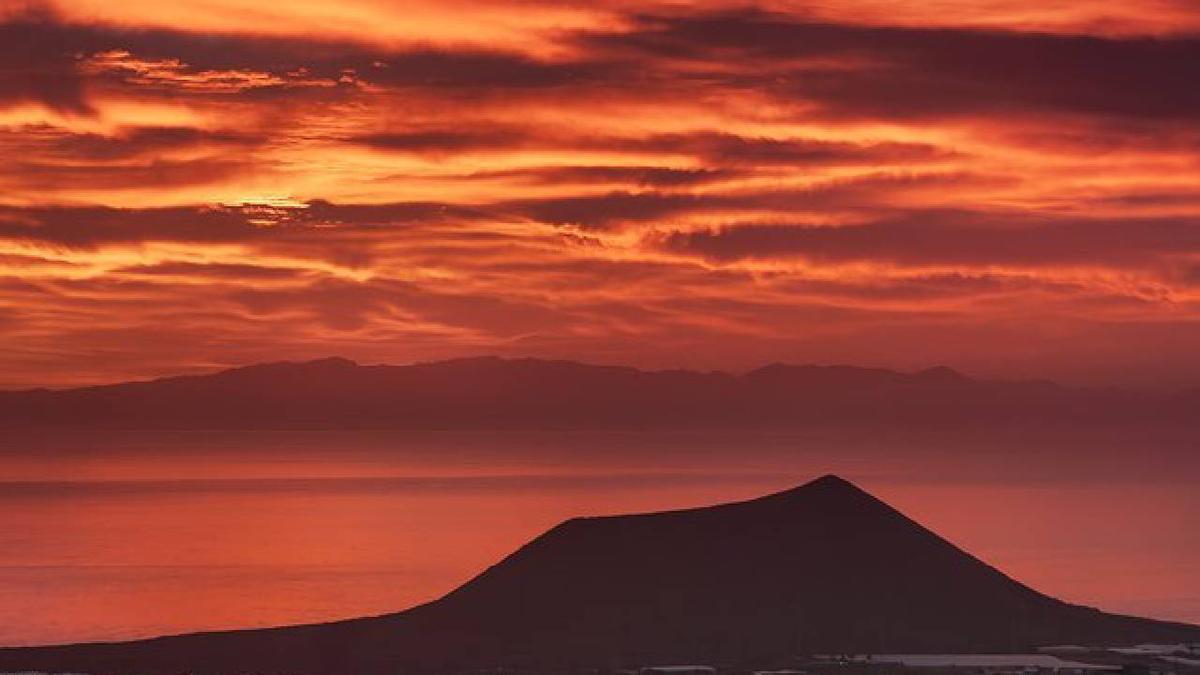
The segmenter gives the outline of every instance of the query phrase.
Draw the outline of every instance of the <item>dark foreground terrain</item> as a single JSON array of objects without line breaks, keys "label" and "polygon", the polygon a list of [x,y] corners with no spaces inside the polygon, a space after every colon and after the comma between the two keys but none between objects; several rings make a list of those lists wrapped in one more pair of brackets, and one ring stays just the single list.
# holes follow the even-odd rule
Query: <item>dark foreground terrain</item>
[{"label": "dark foreground terrain", "polygon": [[572,519],[557,526],[440,600],[397,614],[318,625],[186,635],[133,642],[0,650],[0,671],[32,670],[122,675],[133,673],[287,673],[312,674],[446,672],[492,667],[580,669],[655,662],[772,663],[801,653],[1007,652],[1055,644],[1108,645],[1147,642],[1172,643],[1200,640],[1200,627],[1115,615],[1059,601],[1030,589],[957,548],[843,479],[827,476],[791,490],[740,503],[643,515]]}]

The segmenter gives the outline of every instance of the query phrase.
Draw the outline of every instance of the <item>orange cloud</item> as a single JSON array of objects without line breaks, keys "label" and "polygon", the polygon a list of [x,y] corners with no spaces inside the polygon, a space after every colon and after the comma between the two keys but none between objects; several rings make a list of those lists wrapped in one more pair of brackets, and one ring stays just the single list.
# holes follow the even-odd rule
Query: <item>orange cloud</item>
[{"label": "orange cloud", "polygon": [[286,13],[239,0],[198,3],[61,3],[0,13],[0,326],[9,348],[0,359],[0,382],[8,386],[110,380],[261,359],[329,355],[391,361],[492,352],[667,365],[738,367],[768,360],[849,361],[908,367],[946,361],[982,372],[1159,380],[1200,377],[1188,358],[1200,317],[1200,189],[1199,13],[1187,2],[1144,0],[1117,8],[1082,2],[805,2],[561,5],[534,13],[505,2],[418,3],[404,8],[374,0],[293,3]]}]

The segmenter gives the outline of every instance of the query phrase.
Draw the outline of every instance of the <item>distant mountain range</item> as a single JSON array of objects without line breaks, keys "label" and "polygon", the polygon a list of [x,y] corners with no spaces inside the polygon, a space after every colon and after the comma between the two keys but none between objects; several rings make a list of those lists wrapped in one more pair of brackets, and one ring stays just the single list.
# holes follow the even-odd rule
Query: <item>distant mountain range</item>
[{"label": "distant mountain range", "polygon": [[561,523],[442,599],[398,614],[318,625],[189,635],[125,643],[0,650],[0,671],[87,672],[94,675],[280,673],[316,675],[479,672],[478,668],[508,666],[558,671],[660,662],[779,663],[797,654],[829,653],[1006,652],[1053,644],[1124,645],[1142,642],[1173,643],[1200,640],[1200,627],[1114,615],[1060,601],[1032,590],[968,554],[841,478],[826,476],[796,488],[749,501],[695,509],[640,515],[574,519]]},{"label": "distant mountain range", "polygon": [[828,425],[939,425],[1017,423],[1033,424],[1149,422],[1159,424],[1200,424],[1200,390],[1163,394],[1068,388],[1046,381],[994,381],[973,379],[944,366],[908,374],[879,368],[772,364],[741,375],[678,370],[654,371],[562,361],[484,357],[399,366],[359,364],[340,358],[255,365],[209,374],[64,390],[0,391],[0,425],[7,427],[182,429],[477,429],[795,428]]}]

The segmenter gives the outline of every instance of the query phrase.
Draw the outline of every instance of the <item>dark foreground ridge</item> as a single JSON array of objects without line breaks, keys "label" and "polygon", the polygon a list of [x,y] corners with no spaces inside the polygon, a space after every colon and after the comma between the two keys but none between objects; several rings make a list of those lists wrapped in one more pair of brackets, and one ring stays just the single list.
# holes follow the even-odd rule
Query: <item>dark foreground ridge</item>
[{"label": "dark foreground ridge", "polygon": [[1017,651],[1048,644],[1110,645],[1200,640],[1200,627],[1109,614],[1056,600],[1024,586],[954,546],[843,479],[827,475],[797,488],[749,501],[695,509],[640,515],[573,519],[558,525],[442,599],[398,614],[318,625],[189,635],[125,643],[0,650],[0,671],[88,672],[102,675],[178,673],[214,674],[253,673],[341,674],[440,673],[499,666],[566,669],[668,661],[743,663],[809,653]]},{"label": "dark foreground ridge", "polygon": [[827,425],[934,425],[1020,423],[1074,423],[1092,425],[1131,422],[1195,424],[1200,390],[1161,395],[1067,388],[1045,381],[993,381],[973,379],[943,366],[910,373],[875,368],[774,364],[740,375],[717,372],[653,371],[561,361],[484,357],[400,366],[360,365],[339,357],[301,363],[285,362],[242,367],[211,374],[65,390],[0,391],[0,428],[235,429],[610,429],[723,427],[732,428],[791,428]]}]

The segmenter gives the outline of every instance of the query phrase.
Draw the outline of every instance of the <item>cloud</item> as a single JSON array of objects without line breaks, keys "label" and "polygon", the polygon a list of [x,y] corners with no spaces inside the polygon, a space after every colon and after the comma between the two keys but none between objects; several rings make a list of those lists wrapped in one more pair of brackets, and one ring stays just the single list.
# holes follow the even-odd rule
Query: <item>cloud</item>
[{"label": "cloud", "polygon": [[[0,294],[6,340],[0,382],[97,381],[257,360],[341,353],[371,361],[402,361],[484,352],[546,355],[662,366],[737,367],[774,360],[879,362],[918,366],[971,342],[973,365],[1130,373],[1147,335],[1169,346],[1153,359],[1191,363],[1190,354],[1165,334],[1200,322],[1197,173],[1200,169],[1197,16],[1185,3],[1145,0],[1132,9],[1077,0],[923,3],[918,0],[677,4],[619,2],[518,13],[511,3],[414,3],[400,22],[395,6],[378,0],[308,3],[281,13],[240,0],[214,4],[77,1],[48,12],[0,12]],[[448,8],[476,10],[447,24]]]},{"label": "cloud", "polygon": [[825,263],[877,261],[909,265],[1032,266],[1076,265],[1080,266],[1121,267],[1152,265],[1176,255],[1200,254],[1200,233],[1190,219],[1106,219],[1037,217],[1019,213],[995,213],[960,211],[929,211],[904,214],[863,224],[836,226],[768,224],[738,224],[711,230],[667,233],[658,242],[668,250],[698,254],[716,260],[796,258]]},{"label": "cloud", "polygon": [[521,128],[498,128],[479,129],[447,128],[440,128],[372,133],[349,139],[353,142],[377,149],[415,152],[434,151],[438,152],[519,147],[529,142],[537,142],[537,135]]},{"label": "cloud", "polygon": [[233,94],[264,89],[285,89],[305,87],[334,87],[343,81],[342,77],[324,79],[307,77],[307,70],[303,69],[279,74],[249,69],[207,70],[198,69],[175,58],[146,59],[138,57],[128,51],[116,49],[92,54],[80,61],[79,68],[82,72],[93,77],[114,79],[128,86],[150,89],[178,89],[207,94]]},{"label": "cloud", "polygon": [[48,20],[22,18],[0,24],[0,107],[11,106],[23,103],[39,103],[57,110],[76,113],[85,113],[90,110],[85,98],[83,78],[77,72],[76,50],[78,46],[69,35],[54,30]]},{"label": "cloud", "polygon": [[40,156],[47,159],[99,162],[110,162],[148,156],[152,158],[163,153],[177,152],[183,149],[228,149],[243,151],[261,144],[267,140],[265,136],[233,131],[207,130],[185,127],[136,127],[117,129],[114,134],[76,133],[45,125],[40,127],[29,126],[18,129],[0,130],[0,148],[4,148],[11,157]]},{"label": "cloud", "polygon": [[476,92],[498,89],[521,89],[571,86],[575,87],[599,80],[609,80],[628,71],[628,64],[587,60],[574,60],[562,62],[543,61],[507,52],[418,50],[379,55],[383,60],[373,62],[374,68],[365,78],[370,82],[386,86],[401,87],[472,89]]},{"label": "cloud", "polygon": [[476,179],[513,178],[547,185],[578,184],[622,184],[638,187],[651,187],[662,188],[692,186],[718,182],[750,175],[748,171],[726,168],[679,168],[655,166],[621,166],[599,165],[595,166],[555,166],[472,173],[469,178]]},{"label": "cloud", "polygon": [[825,212],[865,212],[888,207],[890,197],[899,194],[913,194],[925,189],[945,189],[966,187],[977,181],[986,183],[988,179],[954,174],[895,174],[884,172],[867,174],[850,178],[821,181],[805,186],[728,191],[694,192],[651,189],[634,192],[621,190],[599,194],[519,200],[494,204],[489,208],[502,213],[511,213],[554,225],[576,226],[594,230],[615,228],[632,223],[668,225],[672,220],[686,216],[705,216],[713,220],[729,220],[732,214],[767,214],[779,216]]},{"label": "cloud", "polygon": [[351,138],[351,142],[382,150],[421,152],[462,152],[511,149],[551,149],[585,151],[612,151],[677,156],[690,156],[710,167],[765,166],[815,166],[909,164],[951,159],[955,153],[930,144],[898,142],[859,142],[833,141],[799,137],[742,136],[734,133],[710,131],[655,134],[640,136],[621,135],[603,136],[572,134],[556,129],[537,129],[516,126],[472,125],[471,128],[429,128],[375,133]]},{"label": "cloud", "polygon": [[[1200,106],[1200,93],[1188,84],[1200,78],[1200,39],[1192,37],[1123,38],[1038,34],[996,30],[932,29],[805,22],[786,16],[752,9],[708,15],[642,16],[638,30],[590,36],[584,44],[629,56],[709,65],[706,75],[714,80],[766,88],[778,95],[815,103],[825,115],[841,117],[939,117],[978,113],[1088,113],[1137,117],[1195,120]],[[733,64],[732,73],[714,67],[714,59]]]},{"label": "cloud", "polygon": [[6,238],[37,241],[70,246],[92,246],[104,243],[158,241],[216,242],[234,241],[257,236],[257,230],[245,216],[232,209],[180,207],[153,209],[117,209],[101,207],[0,208],[0,235]]},{"label": "cloud", "polygon": [[896,163],[909,164],[950,158],[953,153],[929,144],[900,142],[859,142],[833,141],[793,137],[781,138],[740,136],[736,134],[715,132],[695,132],[684,134],[665,134],[642,139],[625,140],[622,145],[629,148],[691,154],[709,165],[724,166],[752,165],[763,166],[831,166],[860,164],[873,165]]},{"label": "cloud", "polygon": [[318,200],[307,204],[276,206],[254,203],[207,206],[120,209],[104,207],[47,206],[43,207],[0,207],[0,236],[72,246],[91,246],[108,243],[130,243],[153,241],[208,243],[291,238],[309,236],[333,240],[338,231],[364,233],[382,228],[397,229],[415,225],[427,225],[451,219],[480,218],[479,212],[440,203],[422,202],[375,205],[340,205]]}]

